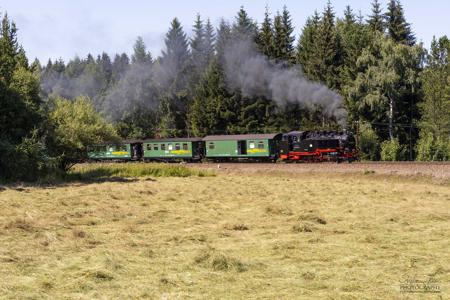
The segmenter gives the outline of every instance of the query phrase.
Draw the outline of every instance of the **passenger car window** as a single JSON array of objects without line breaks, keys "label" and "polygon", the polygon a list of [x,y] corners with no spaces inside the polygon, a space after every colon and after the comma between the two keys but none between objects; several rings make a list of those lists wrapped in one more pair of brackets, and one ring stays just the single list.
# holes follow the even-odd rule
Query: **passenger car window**
[{"label": "passenger car window", "polygon": [[175,150],[180,150],[180,145],[181,144],[177,143],[175,145]]},{"label": "passenger car window", "polygon": [[165,150],[166,149],[165,145],[166,146],[165,144],[161,144],[161,150]]},{"label": "passenger car window", "polygon": [[183,143],[183,150],[188,150],[188,144],[187,143]]},{"label": "passenger car window", "polygon": [[168,144],[168,150],[172,150],[173,149],[173,145],[172,144]]},{"label": "passenger car window", "polygon": [[264,149],[264,142],[262,141],[261,140],[258,144],[258,149]]},{"label": "passenger car window", "polygon": [[255,142],[253,141],[249,141],[249,147],[250,149],[254,149],[255,147]]},{"label": "passenger car window", "polygon": [[152,144],[147,144],[147,150],[150,151],[152,150],[151,145]]},{"label": "passenger car window", "polygon": [[210,142],[208,146],[210,150],[211,148],[211,150],[216,148],[215,147],[215,146],[213,142]]},{"label": "passenger car window", "polygon": [[156,150],[154,151],[158,150],[158,144],[154,144],[153,146],[153,150]]}]

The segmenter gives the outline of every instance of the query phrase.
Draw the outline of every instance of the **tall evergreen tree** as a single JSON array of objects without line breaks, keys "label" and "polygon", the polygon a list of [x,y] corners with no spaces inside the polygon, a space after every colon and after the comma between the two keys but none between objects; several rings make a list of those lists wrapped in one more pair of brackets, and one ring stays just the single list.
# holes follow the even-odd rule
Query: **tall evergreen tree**
[{"label": "tall evergreen tree", "polygon": [[342,59],[340,68],[341,94],[346,96],[348,93],[348,87],[352,85],[358,73],[358,68],[356,63],[358,58],[370,42],[371,35],[369,33],[370,29],[362,22],[361,17],[356,17],[351,8],[348,5],[344,13],[344,18],[337,21],[337,29],[339,34],[341,47],[342,47]]},{"label": "tall evergreen tree", "polygon": [[207,63],[206,65],[207,65],[211,62],[214,57],[215,53],[215,43],[216,35],[214,31],[214,29],[209,18],[208,18],[206,22],[205,28],[204,47],[204,51]]},{"label": "tall evergreen tree", "polygon": [[[185,80],[186,74],[190,56],[188,45],[189,45],[186,35],[180,23],[177,18],[174,18],[171,23],[169,30],[166,35],[165,40],[165,50],[162,51],[161,64],[163,67],[165,78],[161,78],[165,80],[164,84],[172,85],[172,90],[172,91],[176,92],[184,88],[186,83]],[[176,83],[174,87],[172,84]]]},{"label": "tall evergreen tree", "polygon": [[235,110],[235,103],[232,95],[227,89],[223,72],[217,60],[213,60],[200,82],[197,88],[192,105],[190,110],[189,117],[193,135],[198,136],[202,136],[210,134],[224,134],[232,132],[232,128],[237,124],[237,116]]},{"label": "tall evergreen tree", "polygon": [[317,32],[316,49],[316,64],[315,66],[317,79],[326,84],[329,88],[336,89],[340,89],[339,68],[342,58],[340,39],[335,24],[335,14],[329,1],[323,13]]},{"label": "tall evergreen tree", "polygon": [[274,58],[275,57],[274,50],[275,46],[274,41],[274,35],[272,21],[270,17],[269,11],[267,5],[266,8],[263,21],[260,28],[257,41],[258,47],[261,53],[265,54],[266,56],[270,58]]},{"label": "tall evergreen tree", "polygon": [[384,17],[382,11],[381,6],[378,0],[373,0],[372,3],[372,13],[369,17],[367,21],[367,23],[369,26],[371,30],[375,31],[384,32],[385,28]]},{"label": "tall evergreen tree", "polygon": [[293,35],[294,28],[292,24],[291,16],[286,6],[283,7],[282,16],[282,21],[284,37],[283,42],[283,46],[284,50],[283,51],[286,61],[292,62],[294,57],[294,48],[295,50],[294,44],[295,38]]},{"label": "tall evergreen tree", "polygon": [[232,33],[234,38],[237,39],[255,39],[257,36],[257,26],[255,22],[254,22],[252,18],[250,18],[248,14],[243,7],[241,7],[236,17],[235,16],[235,21],[232,28]]},{"label": "tall evergreen tree", "polygon": [[[188,88],[190,75],[190,53],[188,47],[189,43],[181,25],[177,18],[174,18],[165,39],[165,49],[160,60],[160,65],[155,79],[157,80],[160,88],[161,99],[161,104],[159,112],[160,122],[159,126],[162,133],[167,136],[169,130],[173,130],[169,135],[176,135],[185,133],[187,122],[186,116],[189,104],[189,92]],[[167,114],[170,112],[170,119]],[[174,122],[171,121],[173,116]],[[175,124],[173,128],[172,123]],[[162,103],[164,101],[168,103]]]},{"label": "tall evergreen tree", "polygon": [[319,75],[316,68],[317,55],[316,48],[317,50],[318,33],[320,22],[320,17],[317,11],[315,11],[314,15],[308,18],[300,36],[298,41],[296,55],[296,60],[297,64],[301,65],[303,70],[307,77],[313,80],[319,80]]},{"label": "tall evergreen tree", "polygon": [[151,52],[147,52],[145,44],[142,37],[139,36],[136,41],[133,48],[134,51],[132,57],[131,55],[131,60],[133,64],[151,64],[152,62],[152,57],[150,53]]},{"label": "tall evergreen tree", "polygon": [[17,39],[17,29],[15,23],[10,21],[6,13],[2,19],[1,26],[0,51],[0,79],[4,81],[8,86],[12,78],[13,72],[16,67],[18,58],[19,50],[19,45]]},{"label": "tall evergreen tree", "polygon": [[40,88],[38,75],[30,70],[24,50],[17,42],[17,30],[15,24],[5,15],[2,19],[0,31],[0,150],[2,154],[0,158],[0,179],[35,179],[46,166],[46,158],[41,141],[41,133],[43,117],[41,109]]},{"label": "tall evergreen tree", "polygon": [[198,72],[201,73],[206,64],[205,57],[205,51],[204,47],[205,43],[205,31],[203,23],[199,14],[197,14],[195,22],[193,28],[193,36],[190,41],[191,55],[195,66],[199,69]]},{"label": "tall evergreen tree", "polygon": [[385,17],[386,21],[387,30],[390,37],[395,41],[403,44],[410,45],[415,45],[415,37],[412,32],[410,24],[406,20],[404,14],[403,8],[399,0],[390,0],[388,6],[388,10]]},{"label": "tall evergreen tree", "polygon": [[294,47],[293,43],[295,38],[292,36],[293,28],[291,19],[290,14],[285,6],[281,15],[278,12],[274,19],[274,56],[277,60],[282,61],[289,63],[293,61],[294,55]]},{"label": "tall evergreen tree", "polygon": [[130,60],[127,54],[126,53],[122,53],[121,55],[117,54],[115,55],[114,60],[112,66],[112,77],[113,83],[115,83],[121,79],[125,73],[128,68],[129,68]]},{"label": "tall evergreen tree", "polygon": [[216,50],[218,63],[223,66],[224,60],[224,54],[226,49],[232,38],[232,31],[231,27],[226,21],[222,19],[220,22],[219,27],[217,30],[217,37],[215,47]]}]

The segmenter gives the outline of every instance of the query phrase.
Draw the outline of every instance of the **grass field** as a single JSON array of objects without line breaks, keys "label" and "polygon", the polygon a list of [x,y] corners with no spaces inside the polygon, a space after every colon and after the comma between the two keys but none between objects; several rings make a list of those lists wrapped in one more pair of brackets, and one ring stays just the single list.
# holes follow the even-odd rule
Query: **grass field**
[{"label": "grass field", "polygon": [[[97,171],[95,166],[76,168],[71,182],[46,187],[26,186],[5,186],[0,188],[0,298],[35,299],[47,298],[56,299],[323,299],[448,299],[450,295],[450,186],[425,178],[381,175],[370,173],[335,174],[317,173],[294,175],[282,172],[231,172],[224,174],[194,170],[181,176],[177,172],[155,173],[144,171]],[[442,293],[432,294],[406,294],[399,291],[400,283],[412,278],[425,279],[431,277],[439,284]],[[107,169],[123,166],[100,166]]]}]

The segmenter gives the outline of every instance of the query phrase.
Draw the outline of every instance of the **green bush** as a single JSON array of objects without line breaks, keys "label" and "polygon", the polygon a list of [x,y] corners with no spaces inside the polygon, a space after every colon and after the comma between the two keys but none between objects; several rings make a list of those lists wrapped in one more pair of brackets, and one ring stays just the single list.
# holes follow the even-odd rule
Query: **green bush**
[{"label": "green bush", "polygon": [[396,139],[384,141],[381,145],[381,160],[384,161],[398,161],[405,160],[405,156],[406,150],[399,142],[398,139],[394,138]]},{"label": "green bush", "polygon": [[89,145],[102,143],[106,141],[113,141],[118,139],[115,129],[96,111],[89,98],[80,96],[73,101],[67,100],[63,98],[58,98],[51,103],[52,108],[49,114],[49,121],[51,128],[50,137],[51,135],[50,148],[53,156],[58,157],[60,163],[59,166],[62,170],[66,171],[76,163],[86,157],[86,147]]},{"label": "green bush", "polygon": [[362,160],[379,160],[379,152],[380,150],[378,137],[377,135],[369,123],[362,122],[360,125],[359,144],[360,152],[360,156]]},{"label": "green bush", "polygon": [[31,137],[24,138],[20,144],[15,145],[7,141],[0,141],[0,150],[2,154],[0,161],[0,180],[5,181],[15,181],[19,180],[28,181],[35,181],[41,179],[45,179],[49,176],[58,176],[57,167],[57,160],[48,157],[44,145],[39,140],[35,131]]},{"label": "green bush", "polygon": [[450,161],[450,139],[442,137],[435,137],[430,131],[429,133],[423,134],[420,138],[417,144],[417,161]]}]

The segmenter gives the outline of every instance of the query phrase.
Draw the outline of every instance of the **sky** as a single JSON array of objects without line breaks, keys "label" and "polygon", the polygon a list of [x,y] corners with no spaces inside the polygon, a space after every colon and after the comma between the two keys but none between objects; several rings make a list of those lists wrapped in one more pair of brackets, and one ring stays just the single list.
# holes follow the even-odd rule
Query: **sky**
[{"label": "sky", "polygon": [[[66,61],[77,55],[84,58],[88,53],[95,55],[105,52],[111,55],[124,52],[131,53],[134,42],[138,36],[142,36],[153,57],[158,56],[164,47],[164,36],[172,19],[177,16],[187,34],[191,35],[193,22],[197,13],[204,19],[209,18],[216,27],[222,18],[232,22],[240,6],[244,7],[251,17],[260,23],[263,18],[266,4],[273,15],[286,5],[291,14],[295,28],[294,32],[297,38],[307,18],[313,14],[315,10],[321,12],[328,0],[287,0],[283,1],[229,0],[225,1],[211,0],[170,0],[162,1],[140,0],[38,0],[0,0],[0,12],[8,14],[18,27],[19,42],[23,45],[30,60],[36,58],[45,63],[49,58],[54,59],[61,58]],[[411,24],[418,41],[428,48],[433,36],[450,35],[450,0],[402,0],[407,20]],[[361,13],[364,17],[371,13],[371,0],[331,0],[337,16],[342,16],[346,5],[350,5],[355,13]],[[380,0],[384,8],[389,0]]]}]

